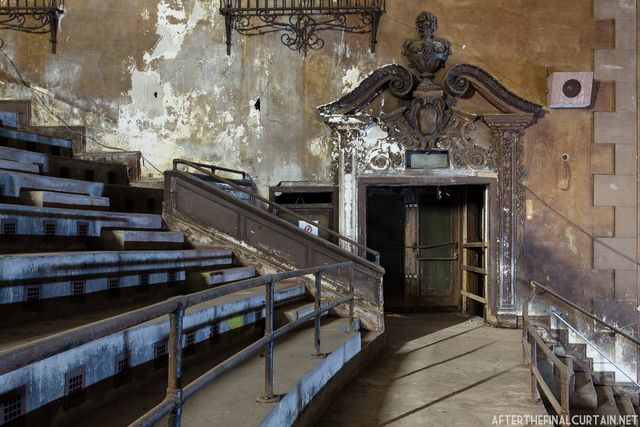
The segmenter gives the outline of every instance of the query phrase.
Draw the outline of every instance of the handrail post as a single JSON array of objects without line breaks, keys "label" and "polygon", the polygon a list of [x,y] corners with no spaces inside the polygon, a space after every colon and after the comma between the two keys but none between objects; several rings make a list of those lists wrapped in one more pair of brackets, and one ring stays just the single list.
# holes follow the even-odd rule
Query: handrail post
[{"label": "handrail post", "polygon": [[537,379],[535,375],[535,370],[537,367],[537,345],[536,340],[532,340],[530,346],[531,344],[531,359],[530,363],[531,371],[531,397],[533,402],[538,402],[539,398],[537,387]]},{"label": "handrail post", "polygon": [[265,346],[265,371],[264,375],[265,381],[265,391],[263,396],[258,396],[256,400],[260,403],[268,403],[275,402],[280,400],[280,396],[275,395],[273,391],[273,372],[274,326],[274,310],[275,288],[275,281],[272,277],[266,284],[265,313],[265,337],[269,337],[269,341]]},{"label": "handrail post", "polygon": [[355,330],[354,320],[355,302],[355,292],[354,287],[355,289],[354,278],[354,272],[355,266],[352,264],[350,268],[349,279],[349,294],[352,298],[349,304],[349,325],[348,332],[354,332]]},{"label": "handrail post", "polygon": [[183,392],[181,383],[183,355],[182,350],[183,321],[184,317],[184,309],[181,304],[178,309],[170,314],[169,346],[168,369],[168,385],[166,393],[167,399],[173,400],[175,407],[168,416],[168,427],[180,427],[181,423],[182,407],[182,396]]},{"label": "handrail post", "polygon": [[322,271],[315,272],[315,297],[314,301],[315,316],[314,349],[315,350],[311,357],[318,358],[323,358],[328,355],[321,353],[321,310],[321,298],[322,276]]},{"label": "handrail post", "polygon": [[562,372],[561,383],[560,387],[561,399],[561,404],[562,410],[560,416],[566,421],[564,425],[570,425],[570,414],[569,401],[570,387],[571,373],[568,368],[565,367]]}]

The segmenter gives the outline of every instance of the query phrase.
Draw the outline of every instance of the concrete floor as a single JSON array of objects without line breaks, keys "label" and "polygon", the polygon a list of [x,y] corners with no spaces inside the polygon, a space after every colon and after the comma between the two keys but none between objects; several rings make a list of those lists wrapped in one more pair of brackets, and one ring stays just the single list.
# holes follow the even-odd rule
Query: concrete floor
[{"label": "concrete floor", "polygon": [[418,314],[387,314],[385,318],[387,331],[387,346],[375,361],[337,396],[317,424],[319,426],[471,426],[491,426],[494,414],[529,415],[547,414],[542,405],[533,403],[530,399],[529,371],[522,362],[521,330],[500,329],[486,326],[481,318],[441,313],[422,313]]}]

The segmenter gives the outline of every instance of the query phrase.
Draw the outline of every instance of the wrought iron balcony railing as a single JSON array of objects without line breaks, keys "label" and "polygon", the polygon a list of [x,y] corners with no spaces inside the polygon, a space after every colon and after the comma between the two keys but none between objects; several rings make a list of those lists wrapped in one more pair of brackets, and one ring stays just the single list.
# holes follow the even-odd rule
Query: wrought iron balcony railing
[{"label": "wrought iron balcony railing", "polygon": [[248,36],[253,36],[282,31],[281,40],[283,44],[293,50],[303,51],[306,55],[309,49],[316,50],[324,47],[324,40],[319,36],[320,31],[333,30],[355,33],[371,33],[370,48],[374,53],[377,42],[377,32],[380,18],[385,11],[385,0],[220,0],[220,13],[225,16],[226,30],[227,54],[231,55],[232,35],[233,30]]},{"label": "wrought iron balcony railing", "polygon": [[56,53],[57,37],[57,33],[60,16],[63,14],[64,0],[0,0],[0,29],[7,29],[30,33],[41,34],[51,33],[50,41],[52,46],[52,52]]}]

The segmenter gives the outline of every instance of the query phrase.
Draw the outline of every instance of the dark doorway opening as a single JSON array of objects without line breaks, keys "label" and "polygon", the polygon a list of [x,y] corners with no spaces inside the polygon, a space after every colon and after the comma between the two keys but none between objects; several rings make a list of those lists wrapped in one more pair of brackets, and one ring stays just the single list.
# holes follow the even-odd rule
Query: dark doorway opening
[{"label": "dark doorway opening", "polygon": [[486,305],[488,221],[486,205],[487,185],[449,185],[445,186],[369,186],[366,193],[366,245],[380,253],[381,265],[385,268],[384,285],[385,309],[395,311],[463,311],[468,314],[483,316]]}]

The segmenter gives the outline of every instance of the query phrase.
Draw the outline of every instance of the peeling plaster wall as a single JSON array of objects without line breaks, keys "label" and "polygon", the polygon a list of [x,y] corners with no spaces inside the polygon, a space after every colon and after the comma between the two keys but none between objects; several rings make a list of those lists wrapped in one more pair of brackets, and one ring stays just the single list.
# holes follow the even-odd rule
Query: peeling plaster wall
[{"label": "peeling plaster wall", "polygon": [[[30,85],[47,90],[43,97],[51,109],[73,125],[87,125],[90,136],[109,146],[142,151],[145,157],[161,169],[168,167],[172,158],[181,157],[246,169],[256,178],[261,189],[285,180],[328,180],[326,164],[332,149],[327,145],[326,130],[314,106],[330,101],[354,86],[366,73],[387,62],[402,62],[401,45],[404,39],[415,36],[412,20],[425,5],[418,0],[388,1],[389,13],[382,19],[377,55],[368,51],[368,35],[325,33],[326,47],[305,57],[282,46],[277,35],[249,38],[235,34],[232,55],[227,58],[224,41],[224,19],[218,12],[218,1],[182,0],[107,2],[100,0],[67,0],[59,37],[58,55],[51,55],[46,37],[1,31],[7,50]],[[556,43],[546,46],[536,43],[551,29],[559,43],[570,43],[576,50],[592,36],[590,22],[583,38],[574,39],[572,28],[583,24],[581,16],[573,17],[551,2],[538,2],[525,8],[535,10],[537,5],[557,9],[540,15],[532,24],[531,14],[509,0],[488,3],[480,1],[457,2],[454,10],[443,0],[428,5],[441,19],[441,34],[454,41],[454,60],[487,64],[513,88],[539,101],[544,95],[544,65],[531,66],[521,52],[547,56],[551,63],[574,64],[574,54],[557,58]],[[32,99],[30,92],[19,86],[9,65],[3,60],[0,97],[12,99]],[[58,120],[36,105],[33,117],[38,124],[57,124]],[[104,149],[89,141],[90,150]],[[260,112],[253,107],[260,97]],[[581,3],[573,0],[568,9]],[[533,25],[545,24],[531,32]],[[506,54],[497,53],[498,44]],[[148,167],[147,173],[157,173]]]},{"label": "peeling plaster wall", "polygon": [[[393,62],[407,64],[400,52],[403,41],[416,36],[412,21],[425,6],[440,18],[439,36],[451,40],[453,53],[447,66],[464,61],[483,67],[515,92],[535,102],[546,104],[546,76],[553,71],[594,70],[594,49],[612,49],[615,43],[615,21],[594,19],[594,3],[586,0],[493,0],[437,0],[427,3],[417,0],[389,0],[379,29],[377,54],[368,51],[368,35],[324,33],[325,49],[309,52],[307,58],[282,46],[278,34],[249,38],[235,34],[231,57],[226,56],[223,18],[218,12],[217,0],[142,0],[123,2],[96,0],[66,0],[66,13],[62,21],[57,55],[51,55],[47,37],[2,31],[6,53],[14,59],[25,80],[41,95],[49,108],[73,125],[87,125],[89,135],[106,145],[140,151],[161,170],[170,166],[171,159],[179,157],[247,170],[256,179],[261,192],[281,181],[330,180],[330,162],[335,152],[315,107],[339,97],[375,68]],[[615,158],[612,149],[593,143],[593,111],[615,111],[614,85],[600,81],[594,106],[584,110],[548,110],[525,136],[525,152],[530,200],[525,230],[521,293],[525,293],[529,278],[556,284],[564,293],[590,309],[595,298],[614,298],[612,271],[594,270],[592,237],[608,237],[614,234],[614,209],[593,204],[592,174],[614,174]],[[0,98],[36,100],[30,91],[20,86],[7,60],[1,60]],[[560,154],[571,156],[572,185],[568,191],[559,190]],[[34,102],[34,121],[38,124],[60,124],[46,109]],[[596,0],[596,7],[611,7],[623,0]],[[356,224],[355,213],[346,213],[342,220]],[[88,140],[89,150],[104,149]],[[376,108],[392,109],[392,105],[379,104]],[[261,110],[253,108],[259,98]]]},{"label": "peeling plaster wall", "polygon": [[[451,40],[453,53],[447,66],[464,61],[481,66],[515,92],[535,102],[546,104],[546,76],[553,71],[594,71],[594,49],[614,49],[617,39],[633,44],[636,29],[637,17],[636,0],[430,0],[387,0],[388,13],[382,18],[376,55],[368,51],[368,35],[324,33],[325,49],[310,52],[306,58],[282,45],[277,34],[247,39],[235,33],[232,55],[228,58],[224,41],[224,23],[215,0],[136,0],[132,1],[66,0],[66,13],[61,24],[57,56],[50,53],[47,37],[0,30],[6,52],[47,107],[39,105],[31,91],[21,86],[11,65],[0,56],[0,98],[34,100],[34,123],[42,125],[60,125],[49,109],[72,125],[86,125],[89,136],[109,146],[138,151],[162,170],[178,157],[247,170],[256,180],[261,192],[281,181],[330,180],[330,164],[336,152],[315,107],[333,100],[354,87],[369,72],[387,63],[406,63],[400,52],[403,41],[416,36],[412,21],[426,7],[440,18],[439,36]],[[614,207],[594,205],[593,175],[615,175],[623,159],[635,156],[638,151],[618,152],[609,144],[594,144],[594,112],[616,112],[616,86],[608,78],[596,83],[595,104],[584,110],[547,110],[535,125],[525,135],[525,162],[528,174],[527,212],[521,249],[520,296],[527,295],[527,282],[532,279],[552,285],[556,290],[589,309],[600,306],[607,318],[619,326],[637,329],[637,273],[625,276],[608,269],[594,269],[594,238],[616,237],[621,225]],[[563,171],[560,156],[565,153],[570,155],[572,180],[567,192],[559,187]],[[340,211],[343,227],[356,235],[357,212]],[[615,11],[625,9],[630,18],[614,23]],[[637,250],[637,222],[632,219],[631,238]],[[636,92],[637,80],[623,90]],[[88,140],[90,151],[104,149]],[[637,167],[626,172],[637,179]],[[340,194],[341,202],[356,195]],[[382,102],[375,108],[394,109]],[[637,116],[637,100],[630,109]],[[253,108],[259,98],[261,110]],[[147,166],[146,173],[157,173]]]}]

